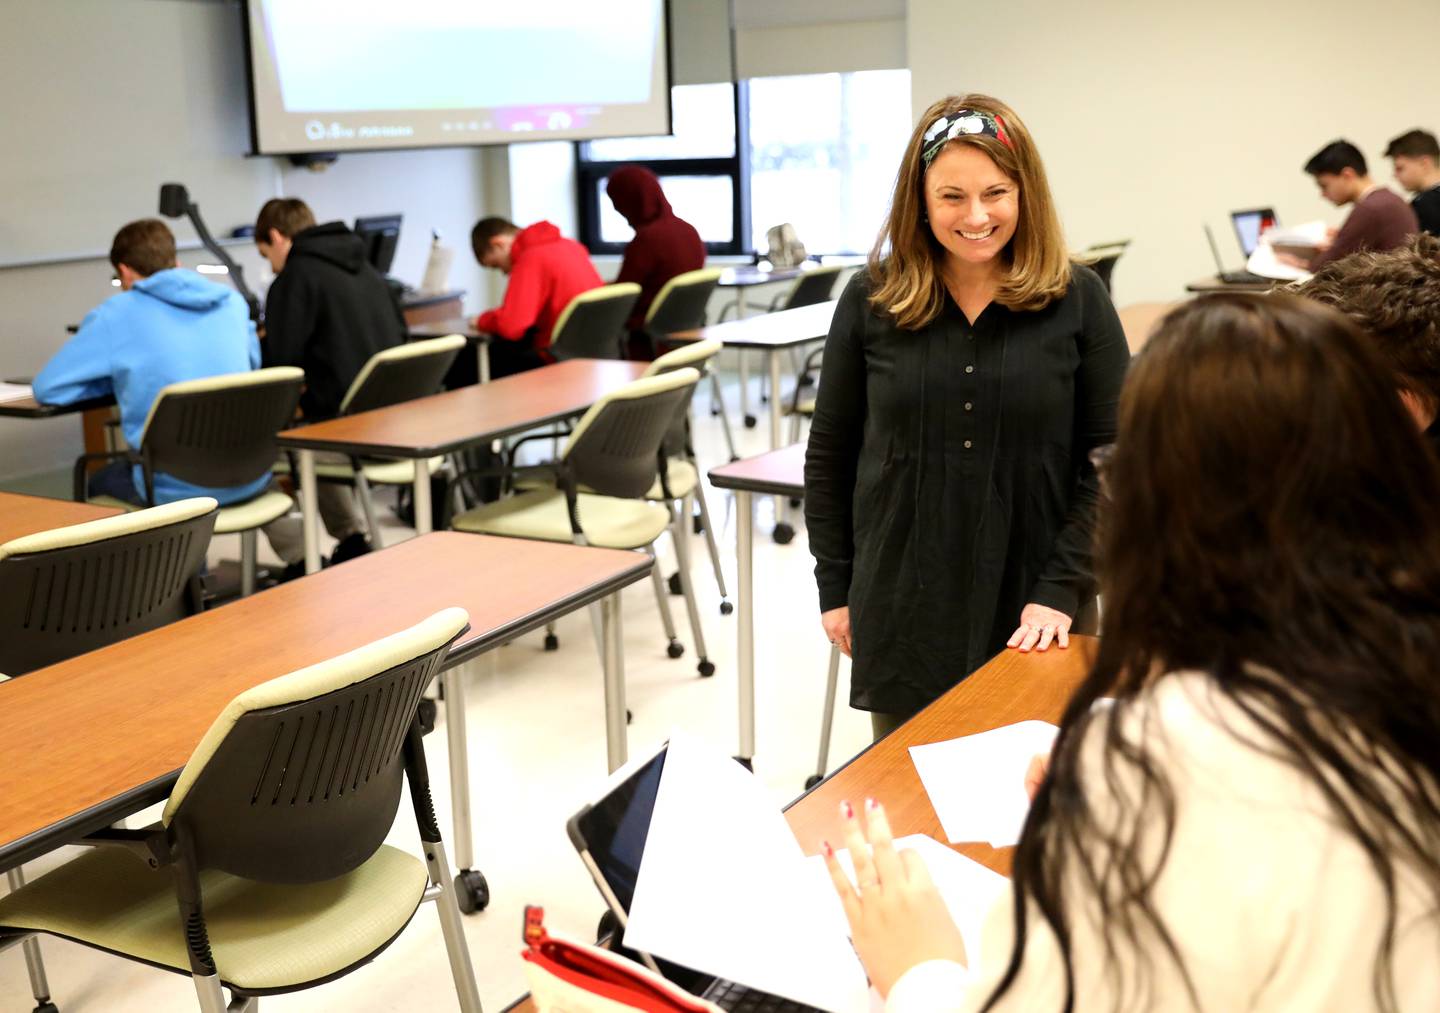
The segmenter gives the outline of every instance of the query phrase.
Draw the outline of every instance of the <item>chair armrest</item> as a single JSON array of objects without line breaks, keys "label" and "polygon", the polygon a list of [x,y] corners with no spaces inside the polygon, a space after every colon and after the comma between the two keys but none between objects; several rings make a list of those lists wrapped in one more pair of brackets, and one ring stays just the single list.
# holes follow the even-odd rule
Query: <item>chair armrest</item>
[{"label": "chair armrest", "polygon": [[103,828],[70,843],[81,846],[94,847],[121,847],[129,851],[152,868],[156,868],[173,863],[171,851],[164,829],[157,824],[139,830],[131,830],[116,828]]},{"label": "chair armrest", "polygon": [[77,502],[86,502],[88,465],[94,462],[126,459],[134,463],[139,463],[138,458],[129,450],[88,453],[77,457],[74,465],[72,479],[72,499]]}]

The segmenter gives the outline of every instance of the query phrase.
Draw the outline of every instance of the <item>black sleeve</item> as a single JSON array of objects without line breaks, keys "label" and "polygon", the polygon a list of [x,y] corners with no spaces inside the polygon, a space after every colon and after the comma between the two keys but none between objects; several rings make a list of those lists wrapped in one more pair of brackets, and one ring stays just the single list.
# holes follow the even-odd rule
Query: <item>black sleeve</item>
[{"label": "black sleeve", "polygon": [[280,272],[270,286],[266,300],[266,337],[262,343],[262,359],[265,366],[305,366],[305,351],[316,323],[318,305],[302,272],[292,268]]},{"label": "black sleeve", "polygon": [[821,612],[847,605],[853,564],[853,529],[852,504],[866,412],[866,372],[863,336],[869,308],[863,271],[852,278],[839,300],[825,344],[819,391],[806,453],[804,506],[810,551],[816,560],[815,570]]},{"label": "black sleeve", "polygon": [[1082,324],[1079,340],[1080,362],[1076,377],[1076,418],[1072,443],[1077,477],[1065,523],[1056,538],[1049,559],[1028,599],[1074,617],[1082,600],[1094,586],[1093,549],[1095,509],[1099,498],[1098,480],[1088,455],[1093,448],[1115,441],[1119,395],[1129,361],[1128,344],[1111,298],[1096,274],[1084,267],[1075,267],[1075,285],[1082,302]]}]

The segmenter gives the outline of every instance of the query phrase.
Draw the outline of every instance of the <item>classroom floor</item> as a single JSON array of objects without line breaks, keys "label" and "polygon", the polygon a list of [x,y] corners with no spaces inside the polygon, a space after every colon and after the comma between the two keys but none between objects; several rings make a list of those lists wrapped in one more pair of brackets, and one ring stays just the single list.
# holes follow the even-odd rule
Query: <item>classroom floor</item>
[{"label": "classroom floor", "polygon": [[[538,632],[498,650],[493,667],[468,669],[467,702],[476,863],[489,881],[493,900],[487,910],[463,919],[483,1005],[500,1010],[526,990],[520,951],[523,906],[542,904],[551,930],[590,939],[604,906],[565,834],[565,820],[594,796],[606,777],[601,676],[587,616],[580,612],[559,623],[560,651],[544,653]],[[770,500],[757,503],[755,550],[757,725],[755,768],[779,806],[799,794],[815,765],[828,647],[819,626],[811,560],[798,510],[790,512],[798,534],[788,546],[776,545],[769,536],[773,518]],[[714,677],[700,679],[681,598],[671,599],[685,655],[669,660],[650,583],[640,583],[624,591],[625,656],[631,757],[647,752],[679,726],[733,753],[737,747],[736,616],[723,616],[702,536],[691,536],[694,574]],[[457,1008],[435,909],[425,904],[395,943],[366,968],[312,991],[263,999],[264,1010],[431,1011]],[[64,1013],[195,1009],[191,981],[62,941],[45,939],[42,946],[53,999]],[[869,743],[869,719],[848,709],[848,664],[843,666],[831,755],[832,770]],[[449,782],[443,710],[435,732],[425,740],[440,824],[450,846]],[[0,953],[0,1011],[26,1011],[32,1007],[22,954],[14,949]],[[708,414],[708,391],[696,396],[697,450],[704,469],[727,459],[719,422]],[[735,572],[735,518],[732,498],[711,489],[708,502],[721,535],[721,554],[732,595]],[[731,389],[731,410],[738,453],[745,457],[768,450],[768,420],[751,431],[739,427]],[[419,848],[412,815],[403,800],[390,842],[413,851]],[[212,561],[239,555],[235,538],[219,538],[212,547]],[[65,858],[68,849],[26,868],[32,878]],[[662,572],[673,572],[673,550],[661,540]],[[398,526],[385,532],[392,543],[405,535]]]}]

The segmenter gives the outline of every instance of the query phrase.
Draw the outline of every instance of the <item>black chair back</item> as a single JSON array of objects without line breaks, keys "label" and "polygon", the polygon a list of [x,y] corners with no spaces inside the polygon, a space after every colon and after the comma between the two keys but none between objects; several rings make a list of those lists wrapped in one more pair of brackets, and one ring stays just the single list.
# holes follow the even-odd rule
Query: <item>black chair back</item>
[{"label": "black chair back", "polygon": [[568,474],[577,483],[603,495],[624,498],[642,497],[657,479],[661,447],[679,412],[687,405],[701,374],[691,367],[637,380],[597,403],[578,424],[565,448],[564,461]]},{"label": "black chair back", "polygon": [[645,327],[653,342],[663,343],[669,334],[679,331],[696,329],[706,325],[708,303],[718,284],[720,271],[692,271],[693,280],[682,275],[673,280],[658,294],[647,315]]},{"label": "black chair back", "polygon": [[349,415],[374,410],[432,395],[440,391],[443,379],[466,342],[464,338],[458,335],[451,338],[440,338],[417,342],[376,353],[357,377],[341,406],[341,415]]},{"label": "black chair back", "polygon": [[566,309],[553,334],[549,351],[559,361],[578,358],[611,359],[624,358],[625,325],[641,292],[640,286],[630,283],[604,286],[577,296]]},{"label": "black chair back", "polygon": [[831,299],[835,283],[841,272],[841,268],[837,266],[828,266],[814,269],[801,274],[791,289],[783,307],[785,309],[793,309],[825,302]]}]

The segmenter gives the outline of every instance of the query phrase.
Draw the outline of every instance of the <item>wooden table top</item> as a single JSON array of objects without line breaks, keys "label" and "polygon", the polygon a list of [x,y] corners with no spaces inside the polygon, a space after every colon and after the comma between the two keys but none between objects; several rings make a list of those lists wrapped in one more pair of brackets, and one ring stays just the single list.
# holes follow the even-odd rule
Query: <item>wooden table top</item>
[{"label": "wooden table top", "polygon": [[0,402],[0,417],[29,418],[45,418],[78,413],[94,409],[110,407],[116,404],[114,397],[109,395],[97,398],[93,398],[64,405],[42,404],[32,397]]},{"label": "wooden table top", "polygon": [[[857,806],[868,796],[883,804],[896,837],[923,832],[944,843],[945,835],[907,751],[910,746],[951,739],[1034,718],[1057,724],[1072,693],[1087,674],[1098,642],[1093,637],[1073,636],[1069,648],[1022,654],[1011,649],[1001,653],[902,727],[869,748],[786,809],[786,817],[806,854],[820,853],[824,839],[837,846],[844,836],[838,807],[845,799]],[[983,843],[954,845],[954,850],[1008,876],[1014,848],[994,849]]]},{"label": "wooden table top", "polygon": [[806,444],[799,443],[718,467],[708,473],[711,485],[717,488],[731,489],[768,495],[802,496],[804,491],[804,467]]},{"label": "wooden table top", "polygon": [[649,363],[612,360],[574,359],[486,383],[474,385],[380,409],[284,431],[276,439],[281,448],[327,450],[394,458],[424,458],[448,453],[473,444],[507,436],[582,413],[606,393],[640,377]]},{"label": "wooden table top", "polygon": [[118,508],[108,507],[57,499],[20,494],[0,492],[0,544],[29,534],[99,519],[121,513]]},{"label": "wooden table top", "polygon": [[1210,293],[1219,292],[1242,293],[1265,293],[1278,286],[1282,286],[1288,283],[1277,280],[1260,283],[1252,282],[1235,283],[1222,281],[1217,275],[1210,275],[1187,284],[1186,291],[1192,293]]},{"label": "wooden table top", "polygon": [[407,331],[411,337],[417,339],[427,339],[447,336],[453,334],[460,334],[472,342],[491,341],[491,336],[475,328],[475,318],[458,317],[434,321],[423,322],[407,325]]},{"label": "wooden table top", "polygon": [[0,742],[5,744],[0,773],[0,871],[164,798],[181,768],[215,717],[235,695],[264,681],[332,657],[408,627],[443,608],[456,605],[468,611],[471,623],[446,660],[457,663],[646,577],[652,563],[646,554],[441,531],[403,543],[0,684]]},{"label": "wooden table top", "polygon": [[675,342],[712,339],[721,341],[726,347],[775,349],[790,347],[822,339],[827,337],[838,299],[794,309],[765,314],[691,330],[678,331],[668,335],[668,339]]}]

